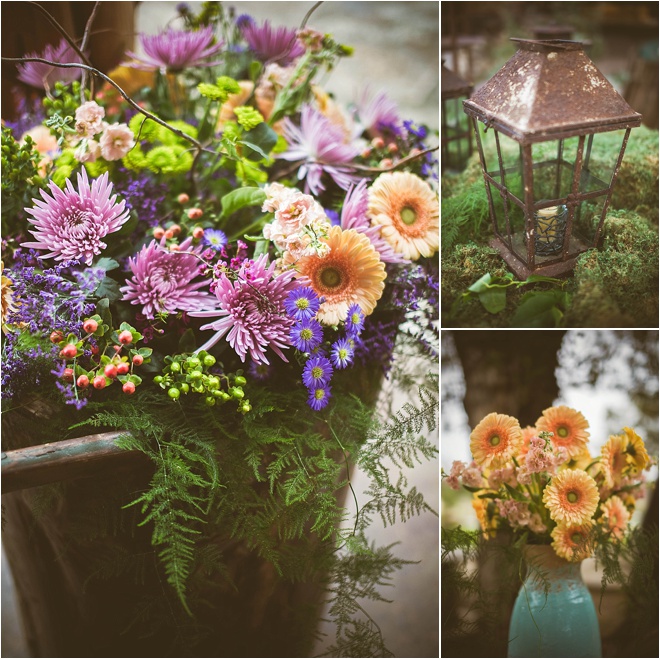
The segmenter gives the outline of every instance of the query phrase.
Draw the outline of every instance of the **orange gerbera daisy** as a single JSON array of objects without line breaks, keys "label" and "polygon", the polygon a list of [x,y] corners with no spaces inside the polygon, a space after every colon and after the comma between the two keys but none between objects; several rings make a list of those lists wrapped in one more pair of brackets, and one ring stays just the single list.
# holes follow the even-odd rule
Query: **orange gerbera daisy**
[{"label": "orange gerbera daisy", "polygon": [[573,456],[565,463],[560,466],[560,469],[568,468],[569,469],[576,469],[585,471],[593,462],[593,458],[590,454],[589,450],[585,447],[582,451]]},{"label": "orange gerbera daisy", "polygon": [[531,438],[537,436],[537,432],[535,428],[531,426],[527,426],[521,430],[522,434],[522,442],[519,455],[522,456],[526,455],[529,449],[530,442]]},{"label": "orange gerbera daisy", "polygon": [[584,450],[589,437],[588,422],[581,413],[566,406],[550,407],[544,411],[536,423],[537,432],[545,431],[553,433],[552,442],[555,448],[565,447],[571,457],[577,456]]},{"label": "orange gerbera daisy", "polygon": [[641,437],[635,433],[633,429],[624,426],[624,431],[627,442],[626,451],[630,474],[637,474],[644,470],[648,465],[650,460],[643,441]]},{"label": "orange gerbera daisy", "polygon": [[558,556],[572,562],[577,562],[589,557],[591,555],[593,547],[593,541],[591,537],[591,533],[593,526],[590,521],[583,524],[558,524],[551,533],[553,549]]},{"label": "orange gerbera daisy", "polygon": [[391,244],[394,251],[411,260],[417,260],[421,256],[430,257],[437,251],[439,244],[439,204],[436,196],[428,184],[416,175],[408,172],[392,172],[381,174],[369,189],[368,214],[373,225],[382,227],[381,236]]},{"label": "orange gerbera daisy", "polygon": [[309,280],[311,286],[318,295],[325,298],[317,314],[319,321],[327,325],[337,325],[345,320],[349,307],[356,302],[366,316],[371,314],[383,292],[386,275],[384,265],[375,249],[366,235],[353,229],[343,230],[338,226],[333,226],[328,233],[327,243],[330,249],[325,256],[312,255],[300,258],[297,264],[299,275]]},{"label": "orange gerbera daisy", "polygon": [[550,512],[551,518],[555,521],[564,522],[568,524],[581,524],[591,519],[597,507],[599,499],[598,487],[594,479],[584,471],[567,469],[558,473],[545,488],[542,500]]},{"label": "orange gerbera daisy", "polygon": [[518,420],[513,417],[496,413],[490,413],[474,429],[470,436],[470,448],[475,461],[482,467],[497,466],[502,465],[519,451],[522,441],[522,433]]},{"label": "orange gerbera daisy", "polygon": [[616,539],[622,539],[624,533],[630,519],[630,513],[622,500],[617,496],[612,496],[603,503],[601,507],[603,514],[603,521],[606,530],[609,530]]},{"label": "orange gerbera daisy", "polygon": [[625,435],[612,435],[601,450],[601,465],[605,478],[607,486],[613,488],[619,484],[624,476],[628,466],[627,453],[626,455],[627,441]]},{"label": "orange gerbera daisy", "polygon": [[479,498],[479,496],[483,491],[473,493],[472,505],[477,517],[485,538],[491,537],[495,537],[497,526],[498,528],[498,519],[494,504],[491,503],[492,509],[489,511],[488,504],[492,500],[488,499]]}]

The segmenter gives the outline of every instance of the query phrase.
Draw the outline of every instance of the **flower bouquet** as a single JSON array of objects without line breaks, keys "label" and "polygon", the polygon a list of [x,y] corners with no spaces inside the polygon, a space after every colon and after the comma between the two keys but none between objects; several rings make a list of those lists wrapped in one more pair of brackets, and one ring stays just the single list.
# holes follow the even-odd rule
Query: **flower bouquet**
[{"label": "flower bouquet", "polygon": [[472,503],[485,539],[499,537],[522,551],[529,570],[514,607],[509,636],[509,656],[601,656],[598,622],[590,593],[580,578],[579,562],[596,554],[606,567],[603,584],[621,571],[616,558],[628,541],[630,521],[638,499],[644,496],[645,474],[652,464],[642,439],[633,429],[626,427],[621,434],[611,436],[603,446],[599,456],[592,456],[588,450],[589,424],[580,412],[565,406],[547,408],[533,427],[522,428],[515,417],[496,413],[488,414],[470,434],[470,449],[474,459],[470,465],[455,460],[449,474],[442,474],[445,481],[453,490],[462,487],[474,494]]},{"label": "flower bouquet", "polygon": [[[379,597],[376,587],[403,563],[387,549],[370,545],[364,532],[375,514],[389,523],[430,508],[415,489],[392,477],[392,467],[430,458],[438,451],[419,431],[434,429],[437,410],[433,370],[437,356],[438,226],[437,165],[427,129],[405,119],[385,94],[366,91],[353,107],[340,107],[316,80],[351,50],[311,27],[277,28],[209,1],[198,14],[181,4],[177,20],[157,36],[141,35],[142,54],[127,52],[123,65],[106,75],[91,65],[85,55],[94,14],[79,45],[64,33],[62,43],[19,59],[19,79],[46,93],[24,97],[21,118],[2,126],[2,208],[3,450],[29,472],[33,463],[21,451],[52,441],[39,459],[57,451],[64,458],[35,478],[23,470],[7,488],[43,485],[6,495],[6,544],[19,589],[44,588],[23,611],[39,651],[62,657],[92,650],[100,656],[217,656],[220,642],[226,656],[307,656],[313,634],[300,631],[303,620],[315,622],[322,593],[338,626],[334,656],[384,652],[379,627],[368,617],[359,618],[357,597]],[[417,398],[383,421],[372,414],[381,379],[400,369],[394,356],[394,343],[405,361],[417,354],[429,360],[431,382],[417,382]],[[355,463],[373,479],[367,504],[343,507]],[[38,529],[38,542],[20,541],[11,532],[22,524]],[[19,567],[33,553],[46,571]],[[118,460],[90,470],[98,452]]]}]

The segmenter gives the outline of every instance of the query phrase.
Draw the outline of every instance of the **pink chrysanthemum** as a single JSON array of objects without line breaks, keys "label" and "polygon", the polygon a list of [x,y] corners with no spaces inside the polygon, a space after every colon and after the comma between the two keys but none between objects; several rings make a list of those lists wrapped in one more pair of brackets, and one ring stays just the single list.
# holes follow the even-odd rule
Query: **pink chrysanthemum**
[{"label": "pink chrysanthemum", "polygon": [[267,269],[267,255],[263,254],[254,261],[245,261],[236,276],[231,279],[224,273],[217,284],[215,293],[220,305],[219,309],[192,312],[190,316],[201,317],[221,316],[219,319],[202,326],[201,330],[212,329],[217,333],[198,350],[207,350],[220,340],[228,332],[227,340],[244,363],[248,351],[253,362],[269,364],[264,350],[269,347],[284,361],[288,361],[281,350],[290,346],[290,329],[294,321],[286,313],[284,303],[290,290],[298,285],[292,280],[295,272],[291,269],[274,277],[275,264],[273,261]]},{"label": "pink chrysanthemum", "polygon": [[267,19],[261,27],[253,21],[246,21],[242,29],[243,35],[257,59],[263,62],[274,62],[286,67],[305,52],[305,46],[298,40],[296,30],[283,27],[276,28],[271,26],[270,22]]},{"label": "pink chrysanthemum", "polygon": [[209,61],[208,58],[218,53],[222,47],[222,42],[213,43],[214,35],[213,28],[209,26],[195,31],[169,29],[156,35],[140,34],[141,44],[146,56],[142,57],[128,50],[126,55],[135,61],[126,62],[125,66],[146,70],[159,69],[169,71],[178,71],[193,67],[209,67],[219,63],[215,61]]},{"label": "pink chrysanthemum", "polygon": [[62,190],[52,181],[49,185],[52,196],[41,190],[42,201],[33,198],[35,208],[25,210],[31,217],[36,230],[29,230],[37,241],[21,243],[23,247],[49,251],[43,258],[53,257],[57,260],[81,259],[88,265],[107,245],[102,239],[109,234],[119,230],[129,217],[129,211],[125,209],[125,201],[116,202],[116,195],[111,195],[113,188],[107,173],[89,183],[85,168],[77,175],[78,191],[75,190],[70,180],[66,179],[66,189]]},{"label": "pink chrysanthemum", "polygon": [[[61,68],[38,62],[26,62],[17,65],[18,73],[18,79],[31,86],[41,89],[52,88],[57,81],[67,84],[79,78],[83,70],[75,67],[67,68]],[[62,39],[56,47],[48,43],[41,53],[33,52],[27,53],[25,57],[37,57],[59,63],[80,63],[80,57],[66,40]]]},{"label": "pink chrysanthemum", "polygon": [[353,229],[367,236],[378,253],[382,261],[386,263],[410,263],[404,256],[394,251],[391,245],[381,235],[382,226],[372,226],[367,215],[369,199],[366,179],[362,179],[357,185],[349,190],[345,197],[341,217],[341,228],[345,230]]},{"label": "pink chrysanthemum", "polygon": [[173,313],[177,311],[193,311],[207,308],[214,300],[209,293],[198,289],[209,285],[209,280],[193,282],[199,274],[200,260],[191,254],[183,253],[190,248],[193,239],[189,238],[179,245],[179,251],[170,251],[166,249],[163,238],[159,244],[154,239],[133,257],[128,260],[133,276],[120,290],[124,294],[122,299],[128,301],[135,305],[142,304],[142,312],[148,319],[153,319],[157,313]]},{"label": "pink chrysanthemum", "polygon": [[404,128],[397,104],[386,95],[383,91],[374,95],[371,89],[367,87],[363,91],[357,104],[357,113],[360,123],[371,136],[379,135],[384,131],[388,130],[396,134],[400,134],[404,132]]},{"label": "pink chrysanthemum", "polygon": [[303,161],[298,171],[298,179],[305,179],[306,193],[318,194],[326,189],[320,178],[324,172],[329,174],[338,186],[345,190],[358,179],[357,175],[351,172],[349,165],[354,158],[358,156],[360,151],[357,146],[345,143],[343,130],[333,124],[320,112],[309,105],[304,105],[301,113],[300,126],[295,125],[288,117],[283,120],[284,135],[289,145],[288,149],[277,157],[290,161]]}]

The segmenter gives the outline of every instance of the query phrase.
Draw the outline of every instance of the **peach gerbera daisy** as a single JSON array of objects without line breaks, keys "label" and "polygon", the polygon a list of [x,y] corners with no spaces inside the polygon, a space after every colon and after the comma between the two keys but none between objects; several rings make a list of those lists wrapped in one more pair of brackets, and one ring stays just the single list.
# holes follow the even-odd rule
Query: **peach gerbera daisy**
[{"label": "peach gerbera daisy", "polygon": [[537,432],[545,431],[553,433],[551,440],[555,448],[565,447],[570,457],[578,456],[585,448],[589,437],[588,422],[581,413],[566,406],[550,407],[543,411],[542,415],[537,421],[536,426]]},{"label": "peach gerbera daisy", "polygon": [[326,242],[330,249],[324,256],[314,255],[301,257],[297,264],[299,275],[309,280],[311,286],[318,295],[325,298],[317,314],[318,320],[327,325],[337,325],[345,320],[349,307],[356,302],[365,315],[371,314],[382,294],[386,276],[384,264],[367,236],[353,229],[343,230],[338,226],[333,226],[328,233]]},{"label": "peach gerbera daisy", "polygon": [[627,469],[628,464],[626,451],[627,445],[626,435],[612,435],[601,450],[601,467],[604,474],[606,483],[609,488],[614,488],[621,482]]},{"label": "peach gerbera daisy", "polygon": [[531,426],[527,426],[521,430],[522,434],[522,443],[520,449],[520,456],[526,455],[529,449],[530,445],[530,441],[533,437],[537,436],[537,432],[535,428]]},{"label": "peach gerbera daisy", "polygon": [[630,513],[622,500],[617,496],[612,496],[603,503],[601,507],[603,514],[603,520],[605,529],[611,532],[614,538],[621,540],[630,519]]},{"label": "peach gerbera daisy", "polygon": [[411,260],[417,260],[421,256],[430,257],[437,251],[439,244],[439,204],[436,196],[428,184],[416,175],[408,172],[391,172],[381,174],[369,189],[368,214],[373,225],[382,227],[381,234],[384,239],[391,244],[394,251]]},{"label": "peach gerbera daisy", "polygon": [[592,553],[593,543],[591,536],[592,526],[591,522],[587,522],[583,524],[558,524],[551,533],[553,549],[558,556],[572,562],[577,562],[589,557]]},{"label": "peach gerbera daisy", "polygon": [[475,461],[482,467],[497,466],[501,465],[518,452],[522,442],[522,433],[518,420],[513,417],[496,413],[490,413],[474,429],[470,436],[470,448]]},{"label": "peach gerbera daisy", "polygon": [[591,519],[597,507],[599,499],[598,487],[594,479],[584,471],[567,469],[558,473],[545,488],[542,500],[550,512],[551,518],[555,521],[571,524],[581,524]]}]

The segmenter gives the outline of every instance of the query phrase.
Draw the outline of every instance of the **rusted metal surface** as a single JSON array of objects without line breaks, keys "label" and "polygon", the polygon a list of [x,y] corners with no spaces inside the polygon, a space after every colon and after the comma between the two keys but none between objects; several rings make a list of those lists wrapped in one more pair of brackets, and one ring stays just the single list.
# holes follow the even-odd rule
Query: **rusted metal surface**
[{"label": "rusted metal surface", "polygon": [[446,66],[443,61],[441,68],[441,99],[443,100],[451,98],[468,97],[472,92],[474,86]]},{"label": "rusted metal surface", "polygon": [[[462,110],[461,100],[470,95],[473,86],[445,66],[443,61],[441,79],[442,114],[441,121],[441,165],[442,171],[449,169],[461,170],[472,152],[471,130],[469,118],[465,116]],[[450,125],[450,116],[454,119],[455,123]]]},{"label": "rusted metal surface", "polygon": [[591,132],[598,132],[640,126],[642,116],[633,110],[597,68],[583,50],[583,44],[572,41],[552,40],[538,41],[511,39],[518,43],[519,50],[495,75],[464,102],[465,111],[486,124],[522,143],[529,143],[574,136]]},{"label": "rusted metal surface", "polygon": [[74,478],[93,475],[95,468],[105,469],[126,462],[148,461],[145,455],[138,451],[128,451],[117,446],[116,441],[124,432],[109,432],[72,439],[59,441],[46,444],[2,452],[2,475],[1,482],[3,494],[9,492]]}]

